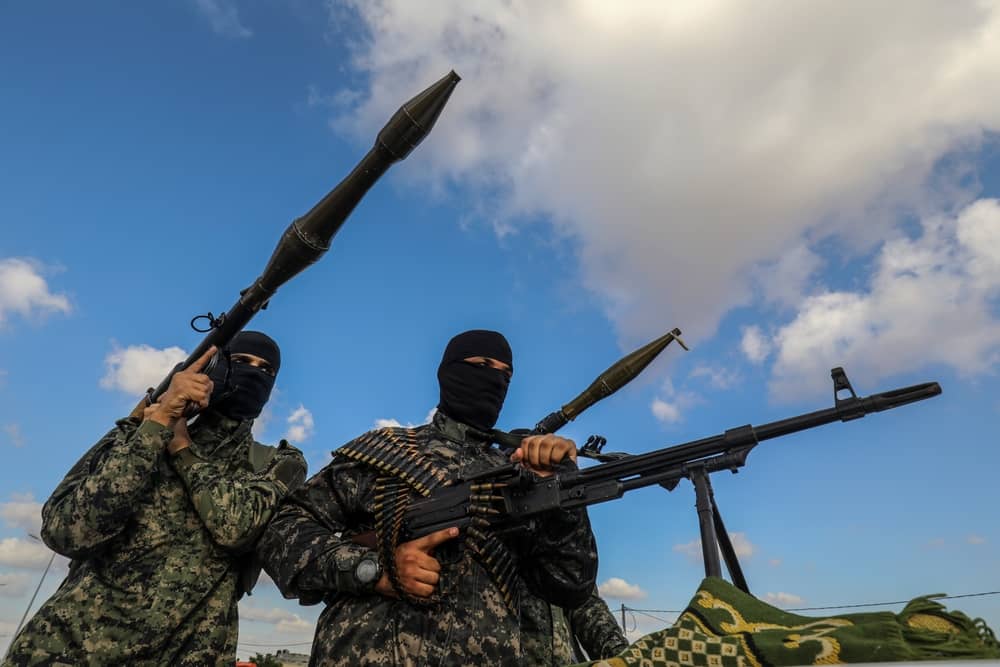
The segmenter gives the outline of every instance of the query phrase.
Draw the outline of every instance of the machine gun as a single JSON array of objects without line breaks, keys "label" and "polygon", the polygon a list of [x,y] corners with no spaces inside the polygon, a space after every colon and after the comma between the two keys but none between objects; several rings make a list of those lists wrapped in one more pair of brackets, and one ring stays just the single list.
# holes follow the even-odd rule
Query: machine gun
[{"label": "machine gun", "polygon": [[[258,312],[266,307],[278,288],[319,259],[329,249],[331,240],[363,197],[374,184],[394,163],[404,159],[429,134],[460,78],[453,70],[401,106],[377,135],[374,145],[349,174],[307,213],[291,223],[281,237],[262,274],[247,288],[241,291],[239,298],[229,311],[216,318],[211,313],[193,318],[191,325],[199,332],[207,334],[186,360],[173,369],[155,389],[151,388],[132,412],[132,416],[141,417],[144,409],[155,402],[167,389],[174,374],[190,366],[212,347],[223,348]],[[194,321],[208,319],[208,329],[197,329]],[[208,373],[218,358],[218,353],[201,372]]]},{"label": "machine gun", "polygon": [[[831,370],[834,387],[834,407],[792,417],[758,426],[746,425],[730,429],[720,434],[639,455],[615,454],[612,460],[582,469],[563,469],[548,477],[540,478],[516,464],[502,466],[469,476],[449,486],[439,487],[427,498],[413,501],[404,513],[400,539],[405,542],[451,526],[488,528],[499,534],[530,529],[536,516],[549,510],[579,508],[620,498],[629,491],[657,484],[673,490],[682,478],[689,478],[695,486],[706,576],[721,576],[720,548],[734,584],[745,591],[749,590],[715,502],[709,478],[710,473],[725,470],[735,471],[744,466],[750,451],[761,442],[838,421],[849,421],[939,395],[942,387],[936,382],[928,382],[861,397],[856,395],[843,369],[838,367]],[[592,445],[590,454],[599,453],[600,445]],[[841,391],[851,394],[842,398]]]}]

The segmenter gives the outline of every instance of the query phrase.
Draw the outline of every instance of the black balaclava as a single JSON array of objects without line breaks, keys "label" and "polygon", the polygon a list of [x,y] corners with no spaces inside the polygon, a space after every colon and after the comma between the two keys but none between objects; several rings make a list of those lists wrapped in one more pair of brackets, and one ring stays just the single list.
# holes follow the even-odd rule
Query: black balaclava
[{"label": "black balaclava", "polygon": [[437,408],[453,419],[485,431],[490,430],[496,423],[508,389],[509,377],[501,371],[493,368],[481,367],[463,362],[465,358],[478,356],[489,357],[506,363],[513,368],[511,348],[503,335],[497,332],[484,330],[473,330],[456,335],[447,345],[437,373],[440,387],[440,402]]},{"label": "black balaclava", "polygon": [[223,348],[215,366],[209,373],[214,385],[209,407],[228,417],[239,420],[254,419],[259,415],[268,400],[276,378],[251,364],[231,363],[230,357],[234,354],[251,354],[261,357],[270,363],[276,374],[280,366],[280,350],[275,342],[264,333],[253,331],[243,331],[235,335],[228,345]]}]

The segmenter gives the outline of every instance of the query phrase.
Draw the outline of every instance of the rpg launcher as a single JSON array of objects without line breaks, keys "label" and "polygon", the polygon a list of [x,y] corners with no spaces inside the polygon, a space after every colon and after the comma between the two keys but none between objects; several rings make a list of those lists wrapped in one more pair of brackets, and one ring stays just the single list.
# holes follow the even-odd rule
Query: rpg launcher
[{"label": "rpg launcher", "polygon": [[525,436],[553,433],[564,426],[597,402],[611,395],[630,382],[636,377],[675,339],[684,350],[689,349],[680,336],[681,330],[675,327],[673,330],[620,359],[596,378],[583,392],[559,409],[551,413],[538,422],[532,430],[520,429],[510,433],[494,429],[490,434],[491,440],[505,448],[517,449]]},{"label": "rpg launcher", "polygon": [[207,334],[186,360],[171,371],[155,389],[151,388],[133,411],[132,416],[141,416],[144,408],[155,402],[167,389],[173,374],[188,367],[214,345],[221,350],[260,310],[265,309],[278,288],[319,259],[329,248],[332,239],[359,202],[379,178],[395,163],[404,159],[429,134],[460,78],[452,71],[401,106],[378,134],[373,147],[344,179],[308,212],[292,222],[281,237],[262,274],[247,288],[241,291],[239,298],[229,311],[217,318],[211,315],[196,317],[192,322],[205,318],[209,323],[208,329],[195,329]]},{"label": "rpg launcher", "polygon": [[[540,478],[516,464],[506,465],[479,473],[437,490],[429,498],[414,501],[404,514],[401,541],[411,540],[451,526],[486,528],[500,534],[532,529],[533,517],[550,510],[579,508],[620,498],[626,492],[654,485],[673,489],[683,477],[690,479],[695,485],[706,576],[722,576],[718,553],[721,549],[734,584],[749,593],[748,588],[714,500],[709,479],[711,473],[723,470],[735,472],[745,465],[748,454],[760,442],[839,421],[848,421],[936,396],[942,392],[939,383],[929,382],[862,397],[856,395],[841,367],[830,371],[834,382],[834,407],[757,426],[747,425],[727,430],[721,434],[638,455],[615,454],[616,459],[583,469],[561,470],[549,477]],[[841,392],[848,392],[849,396],[841,398]]]}]

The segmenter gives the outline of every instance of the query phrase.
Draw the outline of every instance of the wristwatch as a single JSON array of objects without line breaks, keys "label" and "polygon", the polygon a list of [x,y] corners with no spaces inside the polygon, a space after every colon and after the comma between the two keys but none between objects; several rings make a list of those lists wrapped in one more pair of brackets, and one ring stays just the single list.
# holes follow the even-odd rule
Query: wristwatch
[{"label": "wristwatch", "polygon": [[364,556],[355,566],[354,571],[354,577],[357,583],[363,586],[368,586],[378,581],[382,574],[382,568],[375,553]]}]

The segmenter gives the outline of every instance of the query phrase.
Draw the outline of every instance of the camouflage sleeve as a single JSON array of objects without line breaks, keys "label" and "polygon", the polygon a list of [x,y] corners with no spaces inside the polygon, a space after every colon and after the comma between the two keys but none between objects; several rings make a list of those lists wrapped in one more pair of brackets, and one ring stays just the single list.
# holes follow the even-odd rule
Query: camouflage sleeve
[{"label": "camouflage sleeve", "polygon": [[598,565],[596,544],[585,509],[572,510],[556,510],[540,515],[537,529],[525,548],[522,560],[522,575],[530,589],[541,598],[560,607],[575,607],[584,603],[595,585]]},{"label": "camouflage sleeve", "polygon": [[198,457],[188,449],[181,450],[172,460],[173,467],[182,479],[198,515],[216,543],[226,549],[239,552],[248,550],[258,538],[282,500],[304,482],[306,465],[302,452],[284,442],[276,451],[268,467],[257,473],[241,470],[234,471],[224,462],[208,461]]},{"label": "camouflage sleeve", "polygon": [[377,552],[348,540],[348,533],[369,530],[370,526],[358,525],[360,518],[366,515],[362,501],[371,492],[375,479],[374,474],[359,465],[336,459],[287,499],[265,531],[257,547],[264,568],[286,598],[298,598],[301,604],[315,604],[331,593],[344,593],[358,595],[373,593],[374,582],[365,586],[354,579],[354,567],[365,556],[377,557]]},{"label": "camouflage sleeve", "polygon": [[158,459],[172,436],[171,430],[147,420],[136,428],[136,420],[120,420],[115,427],[87,452],[65,476],[43,507],[41,536],[46,544],[55,551],[70,558],[85,557],[97,550],[120,533],[125,527],[140,499],[152,488],[153,475]]},{"label": "camouflage sleeve", "polygon": [[596,586],[587,601],[577,608],[566,610],[568,619],[574,635],[591,659],[604,659],[617,655],[628,647],[628,643],[617,621],[606,603],[599,595]]}]

